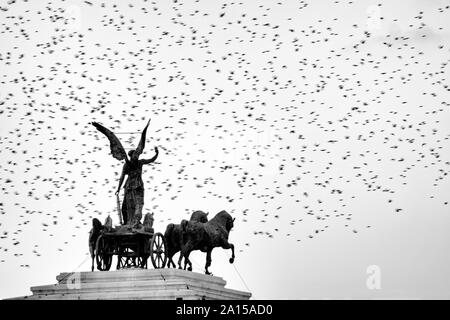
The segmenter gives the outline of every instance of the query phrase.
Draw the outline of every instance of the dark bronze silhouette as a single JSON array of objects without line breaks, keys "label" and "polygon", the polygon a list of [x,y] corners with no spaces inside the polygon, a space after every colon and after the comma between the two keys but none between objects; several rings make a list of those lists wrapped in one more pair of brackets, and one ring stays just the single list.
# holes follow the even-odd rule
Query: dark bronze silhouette
[{"label": "dark bronze silhouette", "polygon": [[113,227],[112,218],[108,216],[103,226],[98,219],[94,218],[89,237],[89,248],[92,260],[92,272],[94,268],[94,258],[97,262],[97,270],[106,271],[110,269],[113,255],[118,255],[117,269],[132,267],[147,268],[147,261],[150,257],[154,268],[164,268],[169,257],[168,267],[177,267],[171,258],[176,252],[181,251],[177,266],[181,269],[181,260],[185,258],[184,269],[189,265],[188,271],[192,271],[192,264],[189,259],[190,253],[195,250],[200,250],[207,253],[205,268],[205,273],[210,274],[208,269],[212,263],[211,256],[212,250],[216,247],[233,250],[229,262],[234,263],[234,245],[228,242],[229,234],[234,224],[234,219],[225,211],[219,212],[212,220],[208,221],[207,214],[201,211],[194,211],[189,221],[183,220],[179,225],[169,224],[164,235],[153,230],[153,214],[147,214],[144,220],[144,224],[140,224],[144,202],[144,184],[142,178],[142,165],[153,163],[158,157],[158,150],[155,146],[155,154],[150,160],[138,159],[145,147],[146,134],[150,121],[149,121],[142,132],[139,144],[137,148],[126,153],[120,141],[113,132],[96,122],[92,122],[92,125],[109,139],[111,152],[114,158],[124,162],[116,194],[119,209],[120,203],[118,196],[125,177],[128,176],[124,186],[125,192],[121,210],[122,217],[121,226]]},{"label": "dark bronze silhouette", "polygon": [[185,258],[185,269],[187,264],[189,264],[188,270],[192,272],[192,264],[189,259],[190,253],[195,250],[200,250],[207,253],[205,268],[205,274],[211,274],[208,269],[210,266],[212,261],[211,256],[212,250],[216,247],[221,247],[224,249],[232,249],[232,255],[228,262],[233,263],[235,258],[234,251],[234,245],[228,242],[229,234],[234,225],[234,219],[225,211],[221,211],[213,218],[206,223],[202,223],[194,221],[188,221],[184,220],[181,225],[183,231],[184,243],[181,249],[180,259]]},{"label": "dark bronze silhouette", "polygon": [[114,158],[125,161],[119,181],[119,183],[116,195],[118,194],[123,183],[125,176],[128,175],[124,188],[125,192],[122,204],[122,212],[123,222],[125,225],[138,226],[142,217],[142,211],[144,204],[144,184],[142,178],[142,169],[143,165],[152,163],[157,159],[159,152],[157,147],[155,147],[155,155],[150,159],[146,159],[138,160],[144,149],[147,129],[150,122],[149,120],[141,135],[141,138],[137,148],[128,152],[128,157],[120,141],[113,132],[96,122],[92,122],[92,125],[109,139],[111,152]]},{"label": "dark bronze silhouette", "polygon": [[[142,132],[140,140],[137,148],[128,152],[128,156],[116,135],[108,129],[96,122],[92,122],[93,126],[107,137],[110,142],[111,155],[115,158],[125,162],[122,171],[116,193],[116,197],[120,223],[120,226],[113,226],[113,221],[109,215],[103,226],[98,219],[93,218],[93,226],[89,238],[89,248],[92,259],[92,272],[94,268],[94,259],[97,263],[97,269],[101,271],[110,270],[113,256],[117,255],[117,269],[130,268],[147,268],[149,257],[154,268],[164,268],[167,260],[166,249],[167,245],[164,236],[158,232],[154,232],[153,225],[154,220],[153,214],[147,213],[144,218],[143,224],[141,224],[142,212],[144,201],[144,186],[142,178],[142,165],[153,163],[158,157],[158,150],[155,146],[155,156],[148,160],[139,158],[145,147],[146,134],[150,121],[149,121]],[[124,181],[125,176],[128,176],[124,188],[125,192],[123,202],[120,209],[119,191]]]},{"label": "dark bronze silhouette", "polygon": [[[175,268],[176,266],[172,259],[175,254],[180,251],[184,243],[184,238],[182,229],[181,224],[176,224],[170,223],[166,228],[164,235],[167,243],[167,250],[168,262],[167,267],[170,269],[171,265]],[[208,213],[203,213],[205,212],[199,210],[194,212],[193,212],[189,221],[195,221],[200,223],[204,223],[208,221],[207,217]],[[181,254],[178,263],[179,268],[181,269]],[[184,223],[185,219],[180,223]]]},{"label": "dark bronze silhouette", "polygon": [[153,231],[153,214],[147,213],[144,218],[144,222],[139,229],[126,225],[113,227],[111,216],[107,217],[103,226],[97,218],[93,218],[92,223],[93,225],[89,235],[89,249],[92,260],[92,265],[91,270],[94,271],[94,261],[97,261],[97,269],[101,271],[107,271],[111,268],[113,255],[117,255],[117,270],[131,267],[138,268],[148,268],[148,259],[151,258],[151,262],[154,268],[164,268],[167,260],[167,245],[164,237],[161,233]]},{"label": "dark bronze silhouette", "polygon": [[96,251],[96,243],[98,238],[101,234],[101,233],[104,228],[104,227],[101,223],[97,218],[93,218],[92,223],[93,225],[91,231],[90,229],[89,238],[89,249],[92,261],[92,264],[91,271],[94,271],[94,262]]}]

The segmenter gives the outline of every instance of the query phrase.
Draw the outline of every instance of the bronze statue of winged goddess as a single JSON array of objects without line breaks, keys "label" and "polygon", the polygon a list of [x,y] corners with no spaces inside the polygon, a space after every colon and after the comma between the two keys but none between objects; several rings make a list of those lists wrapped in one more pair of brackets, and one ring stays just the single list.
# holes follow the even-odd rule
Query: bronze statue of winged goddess
[{"label": "bronze statue of winged goddess", "polygon": [[138,226],[142,217],[142,211],[144,203],[144,184],[142,178],[142,169],[143,165],[152,163],[157,159],[159,151],[157,147],[155,147],[155,155],[150,159],[138,159],[145,147],[146,133],[150,120],[149,120],[143,131],[137,148],[128,152],[128,157],[120,141],[113,132],[96,122],[91,123],[96,129],[102,133],[109,139],[110,143],[111,154],[118,160],[125,160],[116,193],[118,195],[124,179],[127,174],[128,176],[124,186],[124,197],[121,210],[124,224],[131,226]]}]

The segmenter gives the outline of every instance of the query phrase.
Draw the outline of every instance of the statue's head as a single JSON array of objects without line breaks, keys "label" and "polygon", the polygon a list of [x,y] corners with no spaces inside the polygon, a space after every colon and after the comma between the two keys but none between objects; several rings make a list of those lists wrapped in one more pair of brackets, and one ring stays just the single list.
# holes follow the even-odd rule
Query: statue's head
[{"label": "statue's head", "polygon": [[[131,159],[135,159],[134,154],[135,156],[135,150],[130,150],[128,153],[129,158]],[[137,157],[136,158],[137,160]]]}]

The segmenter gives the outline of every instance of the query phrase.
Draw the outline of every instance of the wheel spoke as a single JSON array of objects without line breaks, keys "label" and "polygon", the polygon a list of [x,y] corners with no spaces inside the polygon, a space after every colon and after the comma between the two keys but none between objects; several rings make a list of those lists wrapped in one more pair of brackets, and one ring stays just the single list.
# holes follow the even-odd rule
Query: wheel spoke
[{"label": "wheel spoke", "polygon": [[[148,253],[154,268],[163,268],[165,263],[165,252],[166,248],[164,238],[160,233],[155,233],[157,234],[154,234],[150,241],[150,249]],[[164,258],[163,256],[164,253]]]}]

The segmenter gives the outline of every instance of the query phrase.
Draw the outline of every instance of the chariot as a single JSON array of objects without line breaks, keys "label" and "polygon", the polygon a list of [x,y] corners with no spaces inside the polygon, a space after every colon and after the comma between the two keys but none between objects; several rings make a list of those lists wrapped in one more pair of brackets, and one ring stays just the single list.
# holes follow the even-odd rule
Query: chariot
[{"label": "chariot", "polygon": [[98,271],[107,271],[111,269],[113,255],[117,255],[117,269],[134,268],[148,268],[148,260],[150,257],[152,265],[155,269],[164,268],[167,261],[167,244],[163,234],[143,231],[124,231],[118,230],[102,231],[97,239],[95,247],[95,257]]}]

